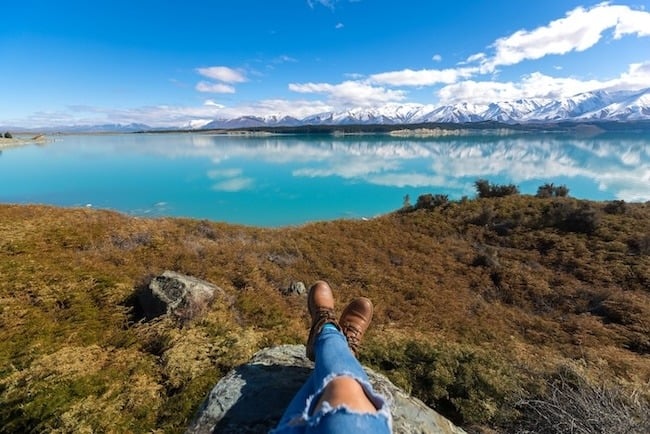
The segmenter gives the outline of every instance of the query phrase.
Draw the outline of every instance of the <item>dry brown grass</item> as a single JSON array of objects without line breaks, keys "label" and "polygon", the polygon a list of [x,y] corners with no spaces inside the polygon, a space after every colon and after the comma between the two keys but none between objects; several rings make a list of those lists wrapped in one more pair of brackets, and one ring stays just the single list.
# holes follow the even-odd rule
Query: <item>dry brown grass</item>
[{"label": "dry brown grass", "polygon": [[[230,368],[246,360],[254,351],[267,345],[303,342],[308,324],[303,298],[282,296],[279,289],[296,279],[308,284],[324,277],[335,289],[339,309],[354,296],[365,295],[375,301],[376,314],[362,353],[363,361],[381,369],[394,380],[458,422],[476,427],[507,426],[518,417],[516,401],[544,390],[543,377],[569,361],[582,362],[586,377],[606,379],[624,391],[644,387],[646,400],[650,374],[650,256],[646,247],[650,231],[650,204],[626,204],[623,213],[605,212],[606,203],[581,203],[569,198],[545,199],[513,196],[442,204],[433,209],[393,214],[367,221],[333,221],[279,229],[260,229],[183,219],[139,219],[105,211],[29,206],[0,206],[0,421],[0,432],[43,431],[181,432],[211,386]],[[182,327],[170,320],[131,324],[128,299],[146,277],[167,269],[192,275],[220,285],[227,293],[203,318]],[[586,232],[575,225],[593,223]]]}]

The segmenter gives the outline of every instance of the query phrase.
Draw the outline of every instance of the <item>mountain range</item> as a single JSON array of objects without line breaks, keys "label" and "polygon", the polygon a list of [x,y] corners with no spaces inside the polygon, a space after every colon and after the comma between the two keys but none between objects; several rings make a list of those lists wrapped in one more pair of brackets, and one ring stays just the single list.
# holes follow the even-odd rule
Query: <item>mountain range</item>
[{"label": "mountain range", "polygon": [[231,119],[219,119],[205,124],[200,128],[207,129],[313,125],[388,125],[432,123],[461,123],[491,121],[506,123],[560,122],[565,121],[583,122],[606,121],[631,121],[650,120],[650,87],[640,91],[598,91],[581,93],[571,97],[558,99],[530,98],[484,104],[460,103],[439,106],[418,104],[387,104],[381,107],[369,108],[356,108],[343,111],[322,113],[301,119],[283,115],[260,116],[244,116]]},{"label": "mountain range", "polygon": [[[546,98],[530,98],[480,104],[462,102],[444,105],[438,105],[410,103],[390,103],[374,108],[361,107],[338,111],[320,113],[300,119],[282,114],[263,116],[244,116],[228,119],[194,119],[173,127],[159,128],[140,123],[122,124],[80,125],[45,129],[60,132],[132,132],[158,130],[189,130],[232,129],[270,127],[330,126],[343,125],[394,125],[440,123],[472,123],[489,121],[507,124],[525,124],[571,122],[625,122],[650,121],[650,87],[642,90],[628,91],[612,91],[602,90],[582,93],[569,97],[556,99]],[[17,128],[13,131],[19,131],[23,129]]]}]

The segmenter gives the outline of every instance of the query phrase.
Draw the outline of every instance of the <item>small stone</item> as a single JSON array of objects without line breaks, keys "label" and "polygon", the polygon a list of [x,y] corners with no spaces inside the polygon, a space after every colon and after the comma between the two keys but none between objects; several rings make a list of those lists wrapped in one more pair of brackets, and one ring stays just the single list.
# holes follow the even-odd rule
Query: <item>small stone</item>
[{"label": "small stone", "polygon": [[281,290],[282,294],[286,296],[298,296],[306,294],[306,288],[303,282],[299,281],[292,281],[289,286]]}]

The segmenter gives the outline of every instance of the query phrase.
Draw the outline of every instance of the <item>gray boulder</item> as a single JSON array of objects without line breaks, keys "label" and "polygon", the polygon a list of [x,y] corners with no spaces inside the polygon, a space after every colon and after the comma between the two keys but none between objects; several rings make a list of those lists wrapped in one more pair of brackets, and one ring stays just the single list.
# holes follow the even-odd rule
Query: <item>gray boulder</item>
[{"label": "gray boulder", "polygon": [[285,288],[281,288],[281,293],[286,296],[291,296],[293,295],[298,296],[306,294],[307,290],[303,282],[299,281],[293,281]]},{"label": "gray boulder", "polygon": [[224,291],[220,288],[208,282],[189,276],[184,275],[171,271],[166,271],[160,275],[153,278],[147,287],[137,293],[139,304],[146,319],[152,319],[165,314],[171,314],[185,321],[191,320],[203,313],[214,298],[216,293],[223,295]]},{"label": "gray boulder", "polygon": [[[284,345],[261,350],[246,364],[235,369],[222,378],[211,391],[188,428],[185,434],[232,433],[265,433],[275,426],[294,395],[308,377],[313,368],[313,363],[306,358],[304,345]],[[391,383],[386,377],[369,369],[365,368],[375,389],[387,397],[391,404],[394,434],[464,434],[463,430],[457,427],[416,398],[411,397]]]}]

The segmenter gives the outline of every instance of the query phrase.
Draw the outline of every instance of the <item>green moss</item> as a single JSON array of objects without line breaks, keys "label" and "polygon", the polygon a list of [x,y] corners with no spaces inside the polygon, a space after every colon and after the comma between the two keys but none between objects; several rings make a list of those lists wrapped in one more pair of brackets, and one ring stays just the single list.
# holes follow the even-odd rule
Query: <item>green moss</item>
[{"label": "green moss", "polygon": [[524,386],[523,379],[519,377],[510,362],[502,355],[497,352],[471,346],[456,346],[445,344],[433,345],[425,341],[406,340],[384,344],[375,343],[365,351],[363,360],[378,369],[386,372],[393,381],[432,407],[446,414],[460,424],[493,424],[511,420],[516,413],[513,399]]}]

